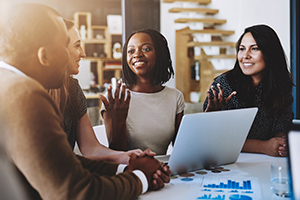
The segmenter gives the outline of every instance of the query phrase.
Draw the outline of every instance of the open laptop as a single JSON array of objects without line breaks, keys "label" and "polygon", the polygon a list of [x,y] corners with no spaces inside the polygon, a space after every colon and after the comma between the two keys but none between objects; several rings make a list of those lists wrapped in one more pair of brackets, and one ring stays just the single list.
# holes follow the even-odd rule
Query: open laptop
[{"label": "open laptop", "polygon": [[[169,158],[168,164],[173,174],[177,174],[204,168],[209,168],[214,166],[226,164],[235,162],[237,159],[250,129],[257,112],[258,108],[248,108],[244,109],[240,109],[221,111],[198,113],[184,115],[184,116],[181,122],[175,142],[173,150]],[[156,156],[157,159],[164,162],[165,156]]]},{"label": "open laptop", "polygon": [[291,181],[292,200],[300,200],[300,155],[300,120],[293,120],[293,125],[287,135],[288,152],[289,170]]}]

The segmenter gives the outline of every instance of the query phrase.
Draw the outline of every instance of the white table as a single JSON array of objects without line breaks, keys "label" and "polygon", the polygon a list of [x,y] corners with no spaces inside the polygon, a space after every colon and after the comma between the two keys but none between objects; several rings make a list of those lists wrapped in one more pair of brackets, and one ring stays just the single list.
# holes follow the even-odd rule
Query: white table
[{"label": "white table", "polygon": [[[233,164],[225,165],[227,169],[228,168],[232,170],[238,170],[247,173],[249,177],[258,177],[262,192],[262,200],[269,200],[278,199],[287,200],[290,198],[279,198],[272,194],[271,188],[270,173],[270,167],[272,163],[282,163],[287,164],[287,158],[281,157],[273,157],[261,154],[241,153],[237,161]],[[137,199],[142,200],[158,200],[163,199],[170,200],[168,199],[177,200],[186,200],[189,191],[190,185],[185,184],[179,185],[175,185],[167,184],[164,188],[158,191],[151,191],[146,193],[142,195]]]}]

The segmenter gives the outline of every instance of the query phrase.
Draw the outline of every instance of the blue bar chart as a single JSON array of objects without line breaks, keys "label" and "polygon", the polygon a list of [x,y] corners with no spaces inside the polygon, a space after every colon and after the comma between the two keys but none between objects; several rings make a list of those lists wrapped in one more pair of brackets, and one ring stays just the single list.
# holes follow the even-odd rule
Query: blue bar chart
[{"label": "blue bar chart", "polygon": [[193,182],[197,184],[193,184],[190,190],[190,194],[188,199],[201,200],[261,200],[260,186],[257,178],[251,177],[229,177],[207,176],[203,176],[198,179],[195,176]]},{"label": "blue bar chart", "polygon": [[242,184],[239,182],[232,180],[228,180],[227,183],[228,184],[221,182],[218,184],[212,183],[214,184],[208,184],[203,186],[203,187],[208,188],[213,188],[230,189],[237,189],[246,190],[250,190],[252,189],[251,182],[250,180],[243,181]]},{"label": "blue bar chart", "polygon": [[188,193],[188,197],[183,200],[262,200],[261,188],[258,177],[250,177],[243,173],[239,171],[230,170],[230,172],[224,173],[219,174],[213,173],[207,170],[205,175],[198,173],[190,172],[189,176],[185,177],[183,176],[179,176],[176,178],[171,180],[170,183],[174,185],[180,184],[189,185],[190,188]]}]

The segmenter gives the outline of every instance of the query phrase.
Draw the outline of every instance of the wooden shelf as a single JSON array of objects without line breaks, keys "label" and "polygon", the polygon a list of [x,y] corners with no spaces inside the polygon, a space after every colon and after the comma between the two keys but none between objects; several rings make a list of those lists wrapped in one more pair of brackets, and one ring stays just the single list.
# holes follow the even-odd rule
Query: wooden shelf
[{"label": "wooden shelf", "polygon": [[187,28],[182,29],[184,34],[198,34],[196,33],[203,34],[219,35],[224,36],[232,35],[236,32],[234,31],[223,30],[215,29],[209,29],[195,30],[191,30],[191,29],[187,27]]},{"label": "wooden shelf", "polygon": [[106,44],[107,42],[107,40],[105,39],[84,39],[86,40],[81,40],[83,43],[88,44]]},{"label": "wooden shelf", "polygon": [[194,3],[198,3],[202,5],[206,5],[211,3],[211,0],[163,0],[164,3],[168,3],[181,2],[187,2]]},{"label": "wooden shelf", "polygon": [[104,66],[103,71],[109,71],[122,70],[122,67],[111,67],[107,68],[105,67]]},{"label": "wooden shelf", "polygon": [[216,9],[200,8],[173,8],[169,9],[169,12],[172,13],[189,12],[203,13],[208,14],[215,14],[219,12],[220,11]]},{"label": "wooden shelf", "polygon": [[195,61],[196,60],[207,59],[236,59],[236,55],[218,54],[220,55],[204,55],[194,56]]},{"label": "wooden shelf", "polygon": [[219,25],[224,24],[228,21],[226,20],[211,18],[180,18],[175,20],[175,23],[182,23],[197,22],[206,24],[210,24]]},{"label": "wooden shelf", "polygon": [[237,44],[233,42],[219,41],[213,41],[211,42],[188,42],[187,46],[189,47],[202,46],[223,46],[221,47],[226,46],[235,47],[235,44]]}]

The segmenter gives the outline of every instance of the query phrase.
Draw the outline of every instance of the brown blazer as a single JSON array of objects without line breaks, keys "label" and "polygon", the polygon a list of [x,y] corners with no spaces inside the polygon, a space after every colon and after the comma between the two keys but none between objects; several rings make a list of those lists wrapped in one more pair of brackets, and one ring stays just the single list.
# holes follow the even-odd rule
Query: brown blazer
[{"label": "brown blazer", "polygon": [[131,172],[126,172],[118,175],[114,175],[118,165],[101,161],[93,161],[82,157],[78,157],[73,153],[66,136],[61,126],[60,111],[46,91],[38,82],[28,77],[16,74],[8,70],[0,68],[0,90],[2,94],[0,96],[0,134],[8,154],[12,161],[24,176],[33,188],[37,190],[42,199],[58,200],[75,199],[133,199],[142,193],[142,185],[138,177]]}]

